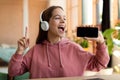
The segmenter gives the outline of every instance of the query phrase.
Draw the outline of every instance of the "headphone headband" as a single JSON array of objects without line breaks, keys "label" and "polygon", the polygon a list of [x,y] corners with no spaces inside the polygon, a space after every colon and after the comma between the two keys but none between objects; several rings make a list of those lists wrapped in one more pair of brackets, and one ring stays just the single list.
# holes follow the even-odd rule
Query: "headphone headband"
[{"label": "headphone headband", "polygon": [[43,21],[42,18],[43,10],[40,14],[40,21],[42,22]]}]

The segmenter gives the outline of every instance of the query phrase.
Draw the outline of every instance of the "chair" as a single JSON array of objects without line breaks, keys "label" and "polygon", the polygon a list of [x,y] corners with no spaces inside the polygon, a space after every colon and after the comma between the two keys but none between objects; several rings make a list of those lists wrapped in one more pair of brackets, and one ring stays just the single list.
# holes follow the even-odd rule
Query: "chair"
[{"label": "chair", "polygon": [[23,75],[15,76],[13,80],[18,80],[29,79],[29,72],[24,73]]},{"label": "chair", "polygon": [[0,72],[0,80],[18,80],[29,79],[29,72],[24,73],[23,75],[12,77],[11,77],[7,75],[9,74]]},{"label": "chair", "polygon": [[8,80],[8,75],[9,74],[5,73],[0,72],[0,80]]},{"label": "chair", "polygon": [[0,76],[0,80],[20,80],[29,79],[29,72],[27,72],[23,74],[18,76],[11,77],[7,74],[3,75],[5,76]]}]

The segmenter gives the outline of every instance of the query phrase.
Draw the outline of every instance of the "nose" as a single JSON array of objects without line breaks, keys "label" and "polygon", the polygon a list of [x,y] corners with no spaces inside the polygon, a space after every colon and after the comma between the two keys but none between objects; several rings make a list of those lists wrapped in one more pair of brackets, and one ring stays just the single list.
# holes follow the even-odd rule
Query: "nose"
[{"label": "nose", "polygon": [[67,21],[63,18],[61,18],[61,23],[65,23]]}]

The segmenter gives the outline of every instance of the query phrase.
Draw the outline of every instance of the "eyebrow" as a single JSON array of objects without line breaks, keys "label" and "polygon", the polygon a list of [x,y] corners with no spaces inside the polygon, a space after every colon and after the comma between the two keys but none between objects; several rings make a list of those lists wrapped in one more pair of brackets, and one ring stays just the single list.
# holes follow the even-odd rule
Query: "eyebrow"
[{"label": "eyebrow", "polygon": [[[62,15],[57,14],[52,17],[60,16]],[[62,17],[67,17],[65,15]]]}]

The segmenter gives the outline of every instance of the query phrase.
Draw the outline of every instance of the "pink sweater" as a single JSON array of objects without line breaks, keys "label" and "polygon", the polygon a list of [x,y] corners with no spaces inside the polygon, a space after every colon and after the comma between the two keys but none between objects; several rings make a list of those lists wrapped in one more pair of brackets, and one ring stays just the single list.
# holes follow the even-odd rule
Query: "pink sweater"
[{"label": "pink sweater", "polygon": [[85,70],[91,70],[98,71],[103,68],[107,67],[107,65],[109,61],[109,57],[107,49],[105,45],[106,44],[98,44],[97,47],[96,55],[94,55],[91,53],[84,51],[82,47],[75,43],[67,39],[63,39],[63,40],[55,44],[51,44],[45,40],[43,44],[38,44],[33,47],[23,56],[16,53],[13,55],[10,61],[9,66],[8,72],[10,76],[13,76],[20,75],[26,72],[30,72],[30,78],[35,78],[60,77],[67,77],[78,76],[82,76]]}]

